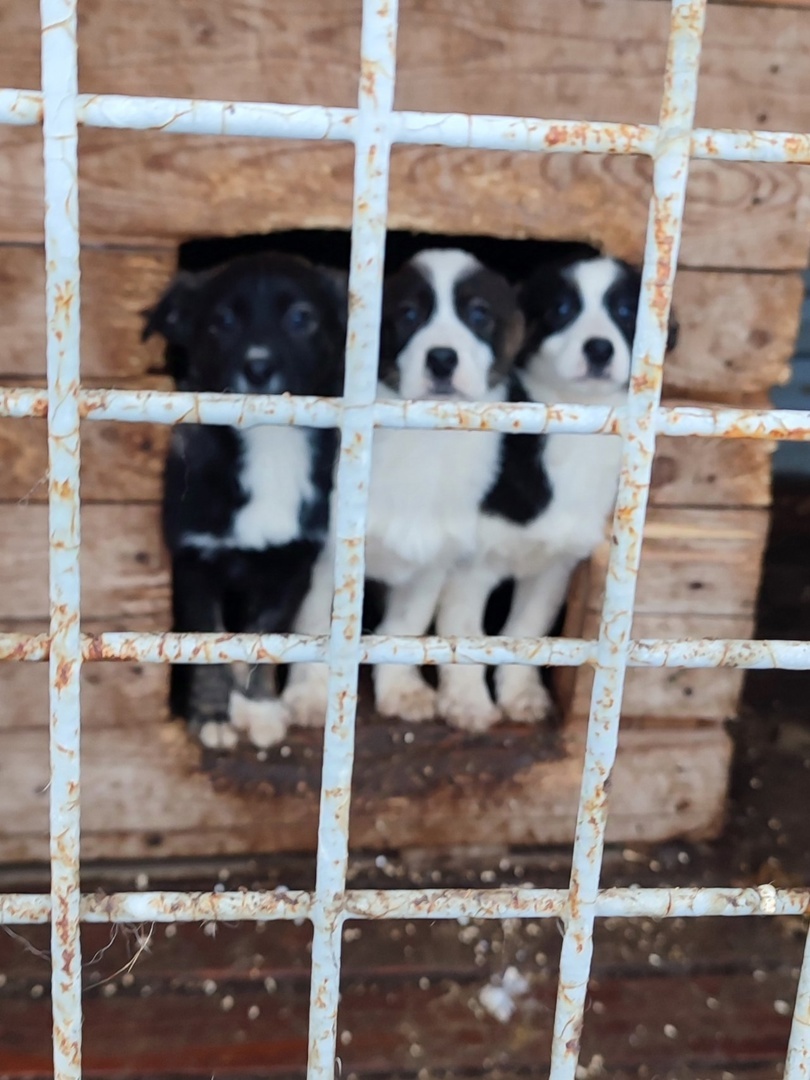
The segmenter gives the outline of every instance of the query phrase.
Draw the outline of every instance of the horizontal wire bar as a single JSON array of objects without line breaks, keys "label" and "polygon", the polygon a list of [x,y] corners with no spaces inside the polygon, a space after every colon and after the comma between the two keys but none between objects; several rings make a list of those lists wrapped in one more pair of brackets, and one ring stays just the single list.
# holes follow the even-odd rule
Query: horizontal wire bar
[{"label": "horizontal wire bar", "polygon": [[[251,891],[237,892],[124,892],[107,895],[87,894],[81,898],[81,921],[88,923],[189,922],[204,921],[295,921],[312,916],[314,896],[306,891]],[[335,900],[345,919],[460,919],[547,918],[564,916],[569,890],[519,887],[483,889],[350,890]],[[810,889],[778,889],[769,884],[738,889],[721,887],[667,888],[620,887],[600,891],[595,905],[598,918],[673,917],[805,915],[810,909]],[[0,925],[30,925],[48,923],[52,906],[48,893],[0,895]]]},{"label": "horizontal wire bar", "polygon": [[0,124],[15,126],[29,126],[42,123],[43,114],[43,96],[40,91],[3,88],[0,92]]},{"label": "horizontal wire bar", "polygon": [[[307,105],[85,94],[79,96],[79,122],[85,126],[129,130],[153,130],[187,134],[241,136],[284,139],[354,141],[356,130],[357,109]],[[635,154],[650,156],[654,153],[658,131],[657,125],[648,125],[518,117],[403,111],[392,114],[392,142],[402,144],[444,146],[450,148],[531,152]],[[810,163],[810,134],[756,130],[700,128],[692,133],[690,154],[695,159],[771,163]],[[0,125],[35,125],[42,121],[42,97],[39,91],[0,89]]]},{"label": "horizontal wire bar", "polygon": [[[79,394],[82,419],[142,423],[197,423],[239,427],[291,424],[319,428],[339,426],[344,411],[341,399],[326,398],[200,393],[150,390],[86,389]],[[416,429],[483,430],[518,433],[620,434],[627,414],[626,407],[563,405],[550,406],[539,403],[467,403],[442,401],[390,401],[376,401],[372,407],[375,427]],[[677,437],[768,439],[783,441],[810,441],[810,410],[732,408],[723,406],[669,406],[656,409],[656,434]],[[0,387],[0,418],[47,417],[47,392],[41,389]]]},{"label": "horizontal wire bar", "polygon": [[[292,634],[201,634],[106,632],[82,637],[82,656],[85,661],[204,664],[237,662],[282,664],[327,661],[327,638]],[[361,664],[398,663],[407,665],[470,664],[516,664],[530,666],[580,666],[597,661],[597,641],[573,638],[450,637],[429,636],[421,638],[369,635],[360,639]],[[733,668],[751,670],[810,670],[810,642],[768,639],[641,639],[630,642],[630,666],[642,668],[679,668],[694,669]],[[39,662],[49,659],[49,639],[47,634],[0,633],[0,661]]]}]

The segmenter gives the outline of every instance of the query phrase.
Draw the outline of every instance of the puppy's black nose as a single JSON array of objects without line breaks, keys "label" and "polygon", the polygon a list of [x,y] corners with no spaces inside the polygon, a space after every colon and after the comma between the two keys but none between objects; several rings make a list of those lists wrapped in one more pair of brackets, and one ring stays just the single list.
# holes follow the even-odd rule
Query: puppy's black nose
[{"label": "puppy's black nose", "polygon": [[269,358],[263,358],[261,359],[250,359],[245,362],[244,369],[247,380],[256,387],[260,387],[266,384],[273,374],[275,369],[275,365],[273,360]]},{"label": "puppy's black nose", "polygon": [[426,364],[428,369],[432,375],[438,378],[448,378],[458,365],[458,354],[454,349],[445,347],[437,347],[429,350],[426,357]]},{"label": "puppy's black nose", "polygon": [[609,340],[600,338],[593,338],[586,341],[583,347],[583,351],[588,362],[589,369],[594,372],[600,372],[605,368],[612,358],[614,354],[614,346]]}]

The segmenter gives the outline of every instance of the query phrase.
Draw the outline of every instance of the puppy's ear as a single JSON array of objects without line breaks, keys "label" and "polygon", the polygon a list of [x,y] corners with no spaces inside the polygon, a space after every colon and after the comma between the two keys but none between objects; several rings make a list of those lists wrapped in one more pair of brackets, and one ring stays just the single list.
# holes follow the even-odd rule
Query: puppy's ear
[{"label": "puppy's ear", "polygon": [[680,328],[679,329],[679,324],[673,312],[671,310],[666,346],[667,353],[676,347],[678,341]]},{"label": "puppy's ear", "polygon": [[199,295],[200,275],[180,271],[156,304],[140,313],[145,319],[141,337],[144,342],[155,333],[161,334],[170,345],[185,346],[189,344],[194,310]]}]

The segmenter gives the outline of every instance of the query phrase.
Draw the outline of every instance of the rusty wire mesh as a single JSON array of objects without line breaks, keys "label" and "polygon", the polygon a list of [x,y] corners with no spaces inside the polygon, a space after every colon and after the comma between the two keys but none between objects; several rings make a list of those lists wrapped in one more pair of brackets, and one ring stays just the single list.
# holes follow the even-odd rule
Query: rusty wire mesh
[{"label": "rusty wire mesh", "polygon": [[[797,914],[807,911],[810,891],[798,888],[599,889],[610,773],[616,752],[624,678],[628,666],[810,668],[810,643],[778,641],[631,641],[630,631],[656,435],[801,439],[810,437],[810,413],[794,411],[660,407],[663,360],[690,158],[810,164],[810,134],[709,130],[693,128],[706,0],[673,0],[665,83],[657,126],[394,111],[397,0],[364,0],[358,109],[78,94],[75,0],[42,0],[42,92],[0,89],[0,123],[44,127],[48,390],[0,389],[0,416],[48,416],[51,631],[46,635],[0,634],[0,660],[50,662],[51,893],[0,896],[1,923],[51,923],[55,1080],[76,1080],[81,1074],[80,922],[310,919],[314,927],[309,1048],[309,1080],[334,1076],[342,926],[348,918],[558,917],[565,925],[551,1064],[551,1080],[574,1080],[591,958],[594,918]],[[279,399],[145,391],[82,390],[79,366],[78,126],[347,142],[355,144],[349,336],[345,390],[342,400]],[[653,159],[654,173],[631,390],[626,408],[374,402],[390,153],[394,142],[552,153],[643,154]],[[81,664],[103,659],[172,662],[329,660],[330,700],[325,736],[316,887],[313,893],[129,893],[82,897],[79,876],[79,683]],[[79,595],[79,425],[81,419],[229,424],[292,423],[341,427],[337,509],[338,544],[333,622],[328,638],[273,635],[81,634]],[[566,890],[523,889],[347,891],[348,827],[359,663],[377,662],[595,665],[595,675],[570,885]],[[623,438],[622,470],[602,618],[597,641],[360,637],[365,523],[372,431],[377,426],[620,433]],[[791,1080],[806,1076],[810,1065],[810,963],[806,956],[800,978],[785,1075]]]}]

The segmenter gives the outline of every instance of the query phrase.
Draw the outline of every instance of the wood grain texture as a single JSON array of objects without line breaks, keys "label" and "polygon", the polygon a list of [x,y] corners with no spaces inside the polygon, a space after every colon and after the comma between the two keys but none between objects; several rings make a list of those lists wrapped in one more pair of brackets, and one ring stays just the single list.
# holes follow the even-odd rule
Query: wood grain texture
[{"label": "wood grain texture", "polygon": [[[161,539],[158,507],[153,505],[98,506],[85,506],[82,516],[81,602],[83,616],[88,619],[105,618],[108,631],[127,626],[148,629],[153,620],[162,618],[165,629],[169,624],[169,569]],[[48,610],[47,581],[48,527],[46,505],[5,505],[0,516],[0,594],[3,598],[2,625],[7,628],[12,621],[46,619]]]},{"label": "wood grain texture", "polygon": [[[459,6],[447,0],[404,0],[399,12],[397,104],[399,108],[637,122],[656,122],[662,90],[669,12],[665,4],[622,0],[517,0],[496,7],[482,0]],[[87,92],[313,103],[352,106],[356,103],[361,4],[356,0],[316,0],[298,8],[279,1],[243,0],[224,6],[209,0],[182,0],[166,6],[155,0],[87,0],[80,12],[81,90]],[[703,47],[697,125],[803,131],[807,123],[803,103],[810,90],[806,56],[810,41],[810,15],[795,10],[711,5]],[[39,50],[37,12],[23,0],[5,4],[0,62],[3,85],[39,88]]]},{"label": "wood grain texture", "polygon": [[[294,228],[348,228],[350,221],[352,154],[349,146],[94,130],[85,131],[80,140],[80,197],[83,239],[96,244],[172,244],[192,237],[242,234]],[[590,241],[634,262],[641,259],[650,192],[650,164],[647,160],[586,155],[536,155],[399,146],[393,153],[389,227],[433,232]],[[802,270],[807,264],[810,176],[798,166],[695,162],[692,167],[681,257],[683,266]],[[42,242],[41,146],[35,129],[0,129],[0,177],[6,196],[0,208],[0,239],[6,242]]]},{"label": "wood grain texture", "polygon": [[[123,662],[95,662],[83,664],[81,677],[82,731],[133,726],[139,729],[150,728],[168,720],[169,669],[167,665]],[[0,663],[0,731],[17,731],[41,729],[49,724],[48,665],[40,662]],[[162,616],[116,617],[116,629],[165,630],[168,625],[168,613]],[[36,634],[49,632],[47,620],[26,620],[7,625],[16,632]],[[109,620],[85,619],[81,623],[85,633],[99,633],[109,629]]]},{"label": "wood grain texture", "polygon": [[661,437],[657,442],[650,492],[651,506],[716,507],[767,507],[770,503],[771,457],[772,447],[760,441],[720,440],[679,437],[675,438]]},{"label": "wood grain texture", "polygon": [[[415,0],[401,9],[399,107],[654,122],[660,102],[668,13],[665,5],[634,0],[549,0],[541,5],[522,0],[501,10],[481,1],[460,8],[444,0]],[[353,0],[295,8],[246,0],[235,5],[187,2],[160,6],[95,0],[81,17],[82,88],[91,91],[354,104],[360,5]],[[352,160],[350,148],[95,131],[82,135],[82,223],[84,238],[104,242],[228,234],[302,225],[348,225]],[[649,163],[625,160],[519,156],[400,148],[393,155],[391,225],[459,233],[473,228],[490,235],[566,237],[599,240],[622,255],[640,256],[649,192]],[[804,130],[803,105],[810,83],[805,57],[810,39],[810,13],[717,5],[709,12],[697,120],[700,125]],[[800,168],[694,163],[682,257],[687,265],[789,268],[806,266],[809,177]],[[38,132],[5,130],[0,141],[1,180],[7,193],[0,219],[0,239],[41,238],[41,165]],[[18,0],[6,14],[0,65],[9,85],[38,86],[38,47],[34,9]]]},{"label": "wood grain texture", "polygon": [[[83,744],[83,854],[90,859],[240,854],[285,851],[314,851],[316,841],[321,732],[290,732],[286,758],[275,748],[262,763],[249,751],[216,762],[206,755],[208,771],[203,771],[200,752],[179,723],[139,723],[134,720],[117,728],[96,730]],[[498,730],[481,737],[466,737],[439,724],[412,725],[413,742],[404,743],[402,727],[360,721],[350,830],[353,849],[379,851],[417,846],[437,848],[480,843],[530,845],[569,843],[573,837],[584,744],[573,734],[558,748],[544,731],[529,727]],[[611,841],[655,841],[682,835],[713,836],[722,824],[730,747],[729,738],[717,728],[700,731],[626,731],[614,774],[608,835]],[[0,836],[0,863],[36,861],[47,859],[47,728],[0,731],[0,755],[16,763],[0,791],[0,810],[7,825]]]},{"label": "wood grain texture", "polygon": [[[653,505],[730,506],[768,506],[770,495],[770,448],[757,441],[678,438],[661,438],[654,465],[651,498]],[[84,504],[157,502],[161,499],[163,462],[171,428],[157,424],[133,424],[93,421],[82,426],[81,491]],[[0,419],[0,458],[5,464],[0,476],[0,502],[21,501],[27,504],[47,502],[47,457],[45,420]]]},{"label": "wood grain texture", "polygon": [[[143,321],[140,313],[155,301],[174,273],[177,255],[171,251],[96,249],[84,247],[81,256],[81,297],[82,301],[81,352],[82,377],[86,381],[103,380],[104,386],[117,386],[134,377],[143,380],[154,370],[162,366],[162,346],[157,337],[144,344],[140,339]],[[0,375],[4,379],[36,379],[45,377],[45,259],[43,249],[35,244],[0,247],[0,317],[4,330]]]},{"label": "wood grain texture", "polygon": [[[635,607],[637,615],[659,615],[661,621],[651,637],[673,637],[665,628],[672,616],[730,616],[751,618],[754,613],[770,516],[766,509],[731,509],[652,507],[647,515]],[[588,565],[589,577],[585,589],[585,609],[601,610],[609,547],[607,540],[596,552]]]},{"label": "wood grain texture", "polygon": [[[703,670],[666,668],[660,669],[631,668],[627,674],[621,712],[623,724],[656,726],[721,722],[737,717],[745,671],[728,668]],[[633,621],[633,637],[637,639],[662,638],[683,639],[750,638],[754,631],[754,619],[747,617],[672,615],[639,615]],[[565,724],[579,724],[588,719],[593,678],[593,668],[556,669],[555,685]],[[572,605],[572,616],[566,620],[565,634],[595,640],[599,632],[600,614],[595,611],[585,611],[583,621],[575,623],[576,605]]]},{"label": "wood grain texture", "polygon": [[[134,992],[111,995],[91,991],[86,1002],[83,1055],[91,1075],[183,1076],[274,1077],[303,1077],[306,1061],[308,1005],[304,987],[285,981],[269,994],[260,981],[214,987],[211,996],[153,987],[139,997],[140,980]],[[632,1076],[652,1062],[661,1080],[694,1077],[719,1080],[721,1068],[736,1069],[759,1080],[778,1080],[776,1061],[785,1052],[791,1017],[763,1007],[762,991],[748,972],[716,973],[668,980],[612,977],[595,980],[589,989],[589,1007],[583,1037],[582,1058],[587,1064],[598,1054],[609,1076]],[[338,1023],[338,1049],[343,1068],[359,1076],[414,1076],[413,1060],[431,1062],[427,1074],[479,1075],[482,1067],[509,1080],[535,1069],[549,1057],[556,985],[545,967],[529,971],[528,988],[509,1023],[500,1023],[478,1003],[487,979],[442,979],[421,988],[417,980],[347,981],[342,991]],[[5,1002],[1,1033],[12,1041],[8,1058],[11,1075],[38,1078],[48,1074],[49,1002],[30,1003],[21,995]],[[788,970],[769,976],[770,999],[793,999],[796,981]],[[747,1065],[769,1061],[770,1070],[749,1072]]]},{"label": "wood grain texture", "polygon": [[[803,286],[800,274],[718,272],[682,269],[676,277],[674,304],[680,328],[678,348],[666,359],[665,393],[706,400],[740,400],[744,395],[761,394],[786,379],[798,329]],[[160,341],[141,342],[142,310],[155,301],[175,270],[176,254],[168,250],[97,249],[86,246],[82,252],[82,375],[87,382],[111,386],[125,385],[126,380],[151,378],[151,385],[160,385],[152,373],[163,364]],[[35,379],[45,375],[44,253],[38,246],[11,245],[0,247],[0,318],[4,331],[0,378]]]}]

